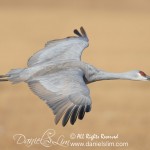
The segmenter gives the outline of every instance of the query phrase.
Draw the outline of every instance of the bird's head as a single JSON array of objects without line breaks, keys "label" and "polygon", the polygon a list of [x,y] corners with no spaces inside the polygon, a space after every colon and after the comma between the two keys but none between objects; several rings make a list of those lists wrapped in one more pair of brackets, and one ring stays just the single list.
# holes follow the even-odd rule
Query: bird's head
[{"label": "bird's head", "polygon": [[138,70],[136,70],[132,72],[134,74],[135,80],[146,81],[150,81],[150,76],[148,76],[145,72]]}]

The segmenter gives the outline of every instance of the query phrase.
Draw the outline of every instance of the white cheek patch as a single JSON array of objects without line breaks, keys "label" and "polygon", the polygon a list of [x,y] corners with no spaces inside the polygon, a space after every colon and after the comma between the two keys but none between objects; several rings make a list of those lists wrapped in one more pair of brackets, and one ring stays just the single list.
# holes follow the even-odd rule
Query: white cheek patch
[{"label": "white cheek patch", "polygon": [[138,74],[137,80],[138,78],[138,80],[147,81],[147,78],[143,76],[139,73]]}]

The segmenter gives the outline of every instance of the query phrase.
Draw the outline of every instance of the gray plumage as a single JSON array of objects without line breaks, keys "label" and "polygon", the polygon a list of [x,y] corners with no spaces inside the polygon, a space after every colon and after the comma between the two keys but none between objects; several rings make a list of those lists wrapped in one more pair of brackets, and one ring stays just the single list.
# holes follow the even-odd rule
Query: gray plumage
[{"label": "gray plumage", "polygon": [[5,75],[0,75],[0,81],[10,81],[13,83],[26,82],[29,86],[32,91],[40,98],[45,101],[46,104],[52,109],[55,116],[56,125],[63,116],[62,125],[65,126],[70,118],[70,124],[74,124],[77,118],[82,120],[86,112],[90,112],[91,108],[91,101],[89,87],[88,89],[87,84],[100,80],[122,79],[137,80],[144,80],[142,81],[150,80],[150,77],[143,72],[138,70],[122,73],[112,73],[97,69],[91,65],[81,61],[81,55],[84,49],[89,45],[88,41],[89,41],[85,31],[82,26],[80,29],[81,33],[75,28],[74,32],[77,36],[70,37],[62,39],[50,41],[46,43],[44,48],[33,55],[28,61],[28,67],[23,69],[14,69],[10,71]]}]

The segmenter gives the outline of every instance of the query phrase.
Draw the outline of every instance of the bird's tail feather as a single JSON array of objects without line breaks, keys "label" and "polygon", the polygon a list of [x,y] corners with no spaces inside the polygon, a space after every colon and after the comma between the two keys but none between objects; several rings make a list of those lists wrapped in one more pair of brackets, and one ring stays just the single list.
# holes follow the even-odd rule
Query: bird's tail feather
[{"label": "bird's tail feather", "polygon": [[11,70],[5,75],[3,76],[7,77],[7,80],[10,81],[15,84],[16,83],[21,82],[22,81],[20,77],[21,72],[25,69],[13,69]]},{"label": "bird's tail feather", "polygon": [[12,69],[6,74],[8,75],[12,75],[17,74],[23,71],[25,69]]}]

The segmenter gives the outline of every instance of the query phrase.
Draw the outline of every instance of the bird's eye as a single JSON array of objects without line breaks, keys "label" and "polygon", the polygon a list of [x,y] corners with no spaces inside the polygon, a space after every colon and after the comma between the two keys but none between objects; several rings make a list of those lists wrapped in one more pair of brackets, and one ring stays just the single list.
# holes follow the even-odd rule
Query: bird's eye
[{"label": "bird's eye", "polygon": [[147,76],[143,71],[139,71],[140,74],[145,77]]}]

